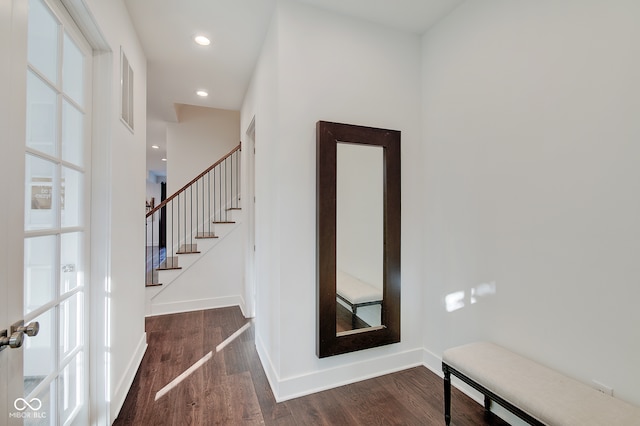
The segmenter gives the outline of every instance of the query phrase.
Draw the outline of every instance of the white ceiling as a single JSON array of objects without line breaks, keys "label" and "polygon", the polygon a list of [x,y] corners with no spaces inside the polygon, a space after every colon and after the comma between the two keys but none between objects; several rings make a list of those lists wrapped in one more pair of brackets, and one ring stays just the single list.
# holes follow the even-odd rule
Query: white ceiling
[{"label": "white ceiling", "polygon": [[[175,104],[186,104],[239,111],[277,0],[124,0],[128,9],[147,58],[147,169],[159,175],[166,174],[166,164],[160,160],[166,155],[166,122],[176,122]],[[465,0],[296,0],[324,9],[413,33],[421,34]],[[195,44],[192,39],[198,33],[211,38],[211,45],[204,47]],[[208,98],[200,98],[194,93],[201,89],[208,91]],[[151,149],[154,144],[160,149]]]}]

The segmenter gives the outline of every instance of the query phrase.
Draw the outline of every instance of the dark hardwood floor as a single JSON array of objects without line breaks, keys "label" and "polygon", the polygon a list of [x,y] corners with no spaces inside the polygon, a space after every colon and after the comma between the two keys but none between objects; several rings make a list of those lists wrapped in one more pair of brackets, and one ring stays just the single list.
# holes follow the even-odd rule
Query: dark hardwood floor
[{"label": "dark hardwood floor", "polygon": [[[237,307],[148,318],[146,324],[149,346],[120,414],[114,425],[250,425],[254,424],[277,425],[443,425],[443,380],[423,366],[414,368],[280,403],[276,403],[255,349],[253,325],[226,347],[216,352],[217,346],[248,322]],[[452,426],[489,425],[508,425],[492,414],[485,416],[483,407],[453,388],[452,399]],[[174,387],[167,391],[167,385],[199,361],[201,365]]]}]

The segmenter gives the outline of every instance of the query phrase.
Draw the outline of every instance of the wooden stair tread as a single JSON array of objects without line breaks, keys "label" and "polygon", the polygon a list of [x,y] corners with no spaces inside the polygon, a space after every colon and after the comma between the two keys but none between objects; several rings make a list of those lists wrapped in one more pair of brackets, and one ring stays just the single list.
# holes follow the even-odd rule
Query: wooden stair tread
[{"label": "wooden stair tread", "polygon": [[145,286],[148,287],[156,287],[161,286],[164,284],[160,283],[145,283]]},{"label": "wooden stair tread", "polygon": [[211,223],[215,224],[233,224],[237,222],[234,221],[215,221]]},{"label": "wooden stair tread", "polygon": [[162,270],[173,270],[182,269],[182,267],[159,267],[155,269],[159,271]]},{"label": "wooden stair tread", "polygon": [[200,251],[177,251],[176,254],[196,254],[201,253]]}]

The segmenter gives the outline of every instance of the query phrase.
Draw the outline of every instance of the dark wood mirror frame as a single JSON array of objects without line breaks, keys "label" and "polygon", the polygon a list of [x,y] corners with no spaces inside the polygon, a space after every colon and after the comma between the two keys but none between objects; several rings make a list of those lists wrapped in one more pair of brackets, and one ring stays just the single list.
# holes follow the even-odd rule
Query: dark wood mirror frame
[{"label": "dark wood mirror frame", "polygon": [[[400,252],[401,232],[401,178],[400,131],[320,121],[316,125],[317,149],[317,267],[317,356],[321,358],[389,344],[400,342],[400,304],[401,282]],[[336,195],[337,143],[347,143],[382,147],[384,151],[384,203],[383,298],[381,313],[382,326],[344,335],[336,335]]]}]

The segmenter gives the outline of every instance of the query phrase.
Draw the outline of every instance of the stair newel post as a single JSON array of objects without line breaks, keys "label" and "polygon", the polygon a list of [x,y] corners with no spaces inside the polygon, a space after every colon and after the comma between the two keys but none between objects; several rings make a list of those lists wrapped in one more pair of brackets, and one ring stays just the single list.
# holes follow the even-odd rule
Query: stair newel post
[{"label": "stair newel post", "polygon": [[216,202],[217,198],[216,187],[216,171],[215,167],[212,171],[213,177],[213,189],[211,193],[213,198],[213,217],[212,221],[215,222],[216,220]]},{"label": "stair newel post", "polygon": [[207,194],[207,199],[208,215],[207,214],[208,221],[207,219],[208,224],[208,228],[209,234],[211,231],[211,172],[206,173],[208,177],[207,179],[208,183]]},{"label": "stair newel post", "polygon": [[239,208],[239,197],[240,169],[240,154],[240,150],[236,152],[236,166],[237,164],[236,171],[236,197],[235,195],[236,203],[236,208]]},{"label": "stair newel post", "polygon": [[[182,231],[182,227],[180,224],[180,196],[179,194],[176,198],[176,211],[178,215],[176,222],[176,228],[177,232],[176,233],[177,244],[179,247],[180,243],[180,231]],[[174,245],[171,250],[172,255],[173,257],[176,250]]]},{"label": "stair newel post", "polygon": [[171,256],[173,256],[173,249],[175,241],[174,236],[174,225],[175,217],[174,206],[174,202],[175,201],[171,200],[171,243],[167,245],[167,251],[166,255],[167,259]]},{"label": "stair newel post", "polygon": [[224,206],[225,222],[228,221],[227,213],[228,211],[228,204],[227,189],[228,185],[227,164],[227,159],[225,159],[224,162],[224,175],[225,179],[224,184]]},{"label": "stair newel post", "polygon": [[[151,265],[148,265],[147,268],[150,266],[151,279],[151,285],[156,284],[155,281],[154,272],[156,265],[154,251],[155,253],[155,242],[154,227],[155,229],[154,222],[154,217],[155,213],[152,213],[150,217],[151,229]],[[147,255],[149,255],[148,250],[147,251]]]},{"label": "stair newel post", "polygon": [[[149,221],[148,216],[145,216],[145,246],[146,244],[145,251],[145,284],[148,285],[149,283],[149,248],[148,231],[148,227]],[[153,268],[152,264],[150,268]]]},{"label": "stair newel post", "polygon": [[206,231],[205,226],[205,208],[204,204],[205,196],[204,187],[205,189],[205,185],[204,176],[202,182],[201,188],[202,186],[202,227],[203,225],[202,232],[203,236],[204,236]]}]

